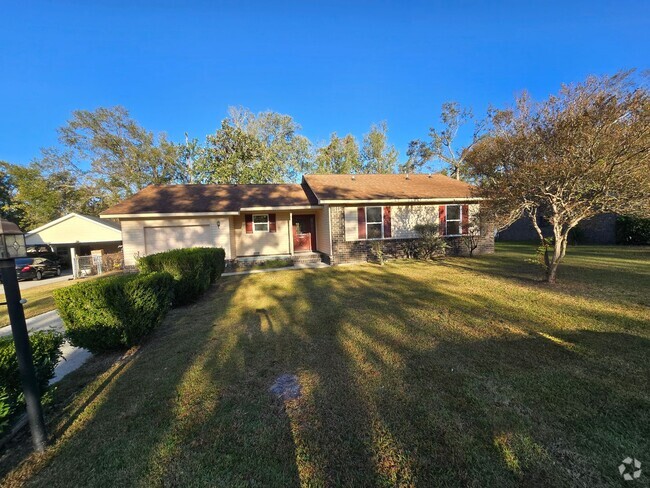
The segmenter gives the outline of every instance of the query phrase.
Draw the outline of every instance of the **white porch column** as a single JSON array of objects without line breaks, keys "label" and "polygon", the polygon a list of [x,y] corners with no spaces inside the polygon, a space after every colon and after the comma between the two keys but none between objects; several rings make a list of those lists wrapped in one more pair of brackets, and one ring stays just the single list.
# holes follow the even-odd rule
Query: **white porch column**
[{"label": "white porch column", "polygon": [[72,269],[73,277],[75,280],[78,276],[78,272],[76,258],[76,248],[77,247],[73,246],[69,248],[71,249],[70,250],[71,263]]},{"label": "white porch column", "polygon": [[289,247],[290,255],[294,255],[293,234],[292,212],[289,212],[289,223],[288,227],[289,237]]}]

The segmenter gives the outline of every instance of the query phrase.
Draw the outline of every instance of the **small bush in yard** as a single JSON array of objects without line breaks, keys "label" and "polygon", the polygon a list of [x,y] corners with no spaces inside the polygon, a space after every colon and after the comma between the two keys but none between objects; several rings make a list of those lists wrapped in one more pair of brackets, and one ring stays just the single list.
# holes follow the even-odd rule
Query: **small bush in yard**
[{"label": "small bush in yard", "polygon": [[[22,407],[23,399],[23,394],[14,342],[12,337],[0,338],[0,435],[4,432],[9,423],[9,419]],[[45,392],[50,380],[54,377],[54,370],[62,355],[61,346],[64,340],[63,335],[56,332],[42,331],[30,334],[30,341],[35,369],[41,395]]]},{"label": "small bush in yard", "polygon": [[54,298],[65,327],[67,337],[73,345],[85,348],[94,353],[130,347],[136,344],[163,320],[172,303],[173,291],[173,277],[168,273],[156,272],[147,274],[125,275],[106,277],[60,289],[54,291]]},{"label": "small bush in yard", "polygon": [[210,284],[215,282],[222,275],[225,265],[225,251],[220,248],[191,248],[172,250],[143,257],[138,260],[138,267],[142,273],[161,271],[170,273],[174,279],[174,306],[180,306],[194,302],[207,290]]},{"label": "small bush in yard", "polygon": [[414,230],[421,236],[415,241],[417,250],[415,255],[420,259],[432,259],[439,256],[444,255],[447,245],[443,237],[440,236],[438,224],[423,224],[415,226]]},{"label": "small bush in yard", "polygon": [[619,216],[616,220],[616,241],[618,244],[639,245],[650,245],[650,218],[639,218],[631,216]]},{"label": "small bush in yard", "polygon": [[385,261],[385,255],[384,246],[382,241],[373,241],[371,244],[371,251],[374,256],[379,264],[383,266]]}]

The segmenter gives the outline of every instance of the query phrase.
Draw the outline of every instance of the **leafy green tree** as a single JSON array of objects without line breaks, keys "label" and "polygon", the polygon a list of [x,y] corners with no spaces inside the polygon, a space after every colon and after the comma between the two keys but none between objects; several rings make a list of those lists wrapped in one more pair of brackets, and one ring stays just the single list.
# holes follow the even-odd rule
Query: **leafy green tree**
[{"label": "leafy green tree", "polygon": [[230,107],[229,112],[232,123],[259,141],[262,145],[261,162],[265,165],[274,168],[272,172],[278,176],[277,181],[297,181],[303,173],[310,168],[312,157],[312,145],[308,138],[300,134],[301,127],[294,120],[291,116],[271,111],[266,111],[254,114],[247,109],[239,107]]},{"label": "leafy green tree", "polygon": [[281,179],[276,167],[263,163],[263,145],[258,139],[241,128],[234,125],[229,119],[225,119],[216,133],[207,136],[203,157],[198,160],[194,170],[200,183],[233,184],[271,183]]},{"label": "leafy green tree", "polygon": [[178,146],[178,162],[176,166],[176,172],[173,178],[173,182],[183,184],[201,183],[201,176],[199,172],[202,162],[205,157],[205,146],[201,144],[196,137],[190,140],[186,132],[186,143]]},{"label": "leafy green tree", "polygon": [[364,135],[361,151],[362,171],[365,173],[391,173],[395,172],[398,158],[398,153],[394,146],[388,143],[388,128],[386,122],[382,122],[377,125],[373,124],[369,132]]},{"label": "leafy green tree", "polygon": [[0,216],[3,218],[18,224],[20,224],[23,217],[22,213],[15,203],[15,196],[16,188],[14,179],[10,172],[11,166],[10,164],[4,161],[0,161]]},{"label": "leafy green tree", "polygon": [[19,217],[19,224],[24,231],[37,227],[68,213],[73,212],[96,214],[98,210],[96,206],[97,201],[92,195],[92,188],[80,186],[77,176],[67,169],[50,166],[42,160],[32,162],[29,166],[13,165],[7,165],[6,169],[14,185],[14,193],[12,203],[13,210]]},{"label": "leafy green tree", "polygon": [[355,137],[349,134],[340,139],[336,133],[332,133],[329,143],[318,148],[314,162],[314,172],[324,174],[338,174],[361,173],[363,169],[359,147]]},{"label": "leafy green tree", "polygon": [[127,110],[120,106],[109,108],[101,107],[93,111],[81,110],[74,111],[69,122],[58,130],[60,142],[69,154],[68,161],[74,161],[76,167],[90,167],[89,176],[93,181],[94,186],[103,193],[102,201],[107,205],[113,204],[135,193],[150,184],[163,184],[173,182],[179,173],[178,146],[167,140],[164,134],[155,135],[142,127],[131,118]]},{"label": "leafy green tree", "polygon": [[204,147],[197,147],[195,142],[188,142],[185,149],[180,151],[191,164],[195,181],[205,183],[275,183],[289,181],[297,181],[300,175],[308,169],[311,162],[311,143],[307,138],[299,133],[300,127],[290,116],[270,111],[255,114],[243,107],[231,107],[227,118],[223,120],[219,129],[213,134],[207,136]]}]

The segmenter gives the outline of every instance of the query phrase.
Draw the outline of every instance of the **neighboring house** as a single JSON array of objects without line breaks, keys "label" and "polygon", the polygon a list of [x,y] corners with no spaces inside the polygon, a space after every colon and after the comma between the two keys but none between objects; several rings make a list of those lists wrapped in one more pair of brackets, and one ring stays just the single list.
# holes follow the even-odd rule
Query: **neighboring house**
[{"label": "neighboring house", "polygon": [[[440,223],[440,229],[457,251],[459,235],[469,232],[470,216],[478,211],[480,199],[473,196],[471,185],[440,175],[305,175],[301,184],[238,185],[184,185],[150,186],[101,214],[102,218],[118,219],[122,226],[125,264],[134,265],[136,257],[172,249],[198,246],[221,247],[225,249],[227,259],[261,256],[313,257],[331,264],[364,261],[369,258],[371,241],[384,241],[387,252],[393,252],[397,243],[418,237],[413,227],[422,223]],[[481,240],[478,252],[493,252],[493,234],[489,229]]]},{"label": "neighboring house", "polygon": [[[616,214],[610,213],[604,213],[585,220],[579,223],[575,230],[570,234],[571,242],[575,242],[579,244],[616,244],[616,222],[617,218]],[[498,232],[497,239],[501,241],[538,241],[539,237],[529,217],[520,217],[507,228]],[[540,217],[538,217],[538,224],[544,236],[549,237],[553,237],[553,228],[549,223]]]},{"label": "neighboring house", "polygon": [[74,276],[79,275],[74,268],[77,261],[76,256],[88,256],[95,252],[110,253],[117,253],[122,243],[122,234],[119,223],[90,216],[71,213],[26,233],[25,238],[27,246],[49,245],[57,253],[63,264],[72,266]]}]

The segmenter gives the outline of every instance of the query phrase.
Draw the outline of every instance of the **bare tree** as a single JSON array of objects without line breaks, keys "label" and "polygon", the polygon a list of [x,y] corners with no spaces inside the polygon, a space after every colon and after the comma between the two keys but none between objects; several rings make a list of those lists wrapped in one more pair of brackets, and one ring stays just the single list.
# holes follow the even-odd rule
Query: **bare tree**
[{"label": "bare tree", "polygon": [[463,229],[463,233],[460,239],[462,244],[467,250],[470,257],[473,257],[473,252],[478,248],[482,236],[486,231],[481,215],[478,213],[469,217],[467,230]]},{"label": "bare tree", "polygon": [[[402,169],[408,168],[412,171],[421,168],[432,160],[437,160],[449,165],[453,177],[459,180],[466,164],[466,156],[480,139],[484,131],[485,125],[483,121],[475,123],[471,109],[462,107],[458,102],[446,102],[442,105],[440,117],[441,125],[440,129],[432,127],[429,132],[430,141],[415,140],[411,141],[407,153],[409,159]],[[458,143],[458,134],[460,129],[473,122],[473,133],[469,144],[463,146]]]},{"label": "bare tree", "polygon": [[[554,284],[559,263],[565,257],[569,232],[583,220],[604,212],[613,212],[642,215],[650,211],[650,98],[646,77],[636,76],[634,72],[626,71],[611,76],[591,77],[581,83],[562,86],[558,94],[535,104],[526,93],[517,98],[515,108],[491,111],[489,136],[481,140],[468,155],[470,166],[478,181],[480,195],[487,198],[493,215],[501,228],[523,215],[530,218],[545,248],[544,259],[547,281]],[[545,240],[538,223],[538,218],[546,219],[552,225],[554,238],[552,242]]]}]

